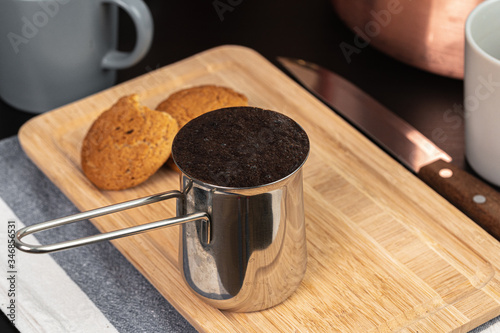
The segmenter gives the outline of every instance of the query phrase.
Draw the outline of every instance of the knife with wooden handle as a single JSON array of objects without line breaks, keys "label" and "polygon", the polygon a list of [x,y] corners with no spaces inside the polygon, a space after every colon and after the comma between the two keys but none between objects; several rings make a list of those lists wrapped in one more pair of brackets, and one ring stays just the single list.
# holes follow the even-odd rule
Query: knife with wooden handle
[{"label": "knife with wooden handle", "polygon": [[417,174],[419,178],[454,205],[496,239],[500,241],[500,193],[476,177],[451,164],[452,158],[409,124],[368,95],[356,86],[338,75],[322,67],[303,60],[279,57],[278,61],[303,85],[359,130],[373,140],[404,165]]}]

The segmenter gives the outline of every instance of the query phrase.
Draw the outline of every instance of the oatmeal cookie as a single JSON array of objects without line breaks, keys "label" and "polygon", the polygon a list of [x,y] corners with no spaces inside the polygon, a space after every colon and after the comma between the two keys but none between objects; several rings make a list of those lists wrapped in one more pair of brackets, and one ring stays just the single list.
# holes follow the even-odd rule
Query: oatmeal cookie
[{"label": "oatmeal cookie", "polygon": [[81,153],[81,161],[82,169],[87,178],[99,188],[105,190],[120,190],[135,186],[145,181],[159,169],[166,161],[170,155],[172,142],[179,128],[176,120],[167,113],[152,110],[140,104],[136,94],[120,98],[112,107],[101,114],[91,126],[83,142]]}]

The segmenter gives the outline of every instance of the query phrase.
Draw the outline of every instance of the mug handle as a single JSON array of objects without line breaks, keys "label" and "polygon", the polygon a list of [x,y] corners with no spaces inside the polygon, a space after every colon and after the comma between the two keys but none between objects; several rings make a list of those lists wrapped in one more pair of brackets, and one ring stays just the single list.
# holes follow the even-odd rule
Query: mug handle
[{"label": "mug handle", "polygon": [[184,194],[179,191],[175,190],[112,205],[45,222],[40,223],[20,229],[15,236],[15,246],[19,249],[25,252],[36,253],[48,253],[72,248],[95,243],[102,241],[115,239],[123,237],[137,234],[164,227],[200,220],[204,220],[207,225],[207,244],[210,239],[210,218],[206,212],[197,212],[183,216],[171,218],[154,222],[109,232],[86,237],[78,239],[45,245],[34,245],[26,243],[20,240],[26,236],[34,233],[64,225],[109,214],[128,209],[173,198],[184,198]]},{"label": "mug handle", "polygon": [[104,57],[101,64],[104,69],[122,69],[132,66],[142,59],[145,56],[151,45],[153,37],[153,21],[151,13],[146,4],[141,0],[104,0],[103,3],[115,4],[127,12],[131,17],[136,29],[136,44],[134,48],[131,52],[123,52],[115,50],[109,51]]}]

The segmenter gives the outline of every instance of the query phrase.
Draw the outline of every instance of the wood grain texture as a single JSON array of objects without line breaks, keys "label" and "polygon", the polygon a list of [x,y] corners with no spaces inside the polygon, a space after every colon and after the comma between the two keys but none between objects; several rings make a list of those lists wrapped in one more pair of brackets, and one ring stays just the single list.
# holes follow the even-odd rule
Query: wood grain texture
[{"label": "wood grain texture", "polygon": [[421,168],[417,175],[421,179],[468,216],[490,234],[498,240],[500,240],[500,193],[482,181],[461,169],[443,160],[438,160]]},{"label": "wood grain texture", "polygon": [[[117,240],[112,242],[200,332],[294,332],[465,332],[500,314],[500,282],[497,275],[500,265],[500,245],[497,241],[266,60],[254,51],[238,46],[223,46],[202,53],[147,74],[98,94],[37,117],[22,128],[19,135],[23,147],[28,155],[75,204],[79,209],[84,210],[178,188],[178,175],[165,167],[146,182],[132,189],[121,191],[98,191],[81,173],[79,155],[82,139],[93,120],[123,95],[137,92],[144,104],[153,107],[170,94],[185,87],[203,84],[225,85],[248,96],[250,105],[279,111],[296,120],[311,137],[311,154],[304,168],[304,187],[308,257],[307,273],[298,290],[284,303],[265,311],[250,313],[223,312],[204,304],[184,285],[178,269],[178,228],[174,227]],[[172,216],[175,212],[174,202],[165,202],[96,219],[92,222],[103,232]]]}]

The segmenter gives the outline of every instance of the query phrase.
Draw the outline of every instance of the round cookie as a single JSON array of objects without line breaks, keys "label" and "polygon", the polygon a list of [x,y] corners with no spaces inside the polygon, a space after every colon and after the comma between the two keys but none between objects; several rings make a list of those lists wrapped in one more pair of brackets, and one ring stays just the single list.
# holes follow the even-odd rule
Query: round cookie
[{"label": "round cookie", "polygon": [[111,108],[101,114],[93,123],[84,139],[81,152],[81,163],[83,171],[87,178],[99,188],[105,190],[120,190],[135,186],[143,182],[156,172],[165,162],[170,155],[172,142],[178,130],[177,122],[168,114],[150,109],[139,104],[136,94],[120,98]]},{"label": "round cookie", "polygon": [[180,129],[189,121],[207,112],[226,107],[241,106],[248,106],[248,100],[246,96],[231,89],[226,87],[211,85],[202,85],[185,89],[175,92],[157,106],[156,110],[166,112],[176,119]]}]

